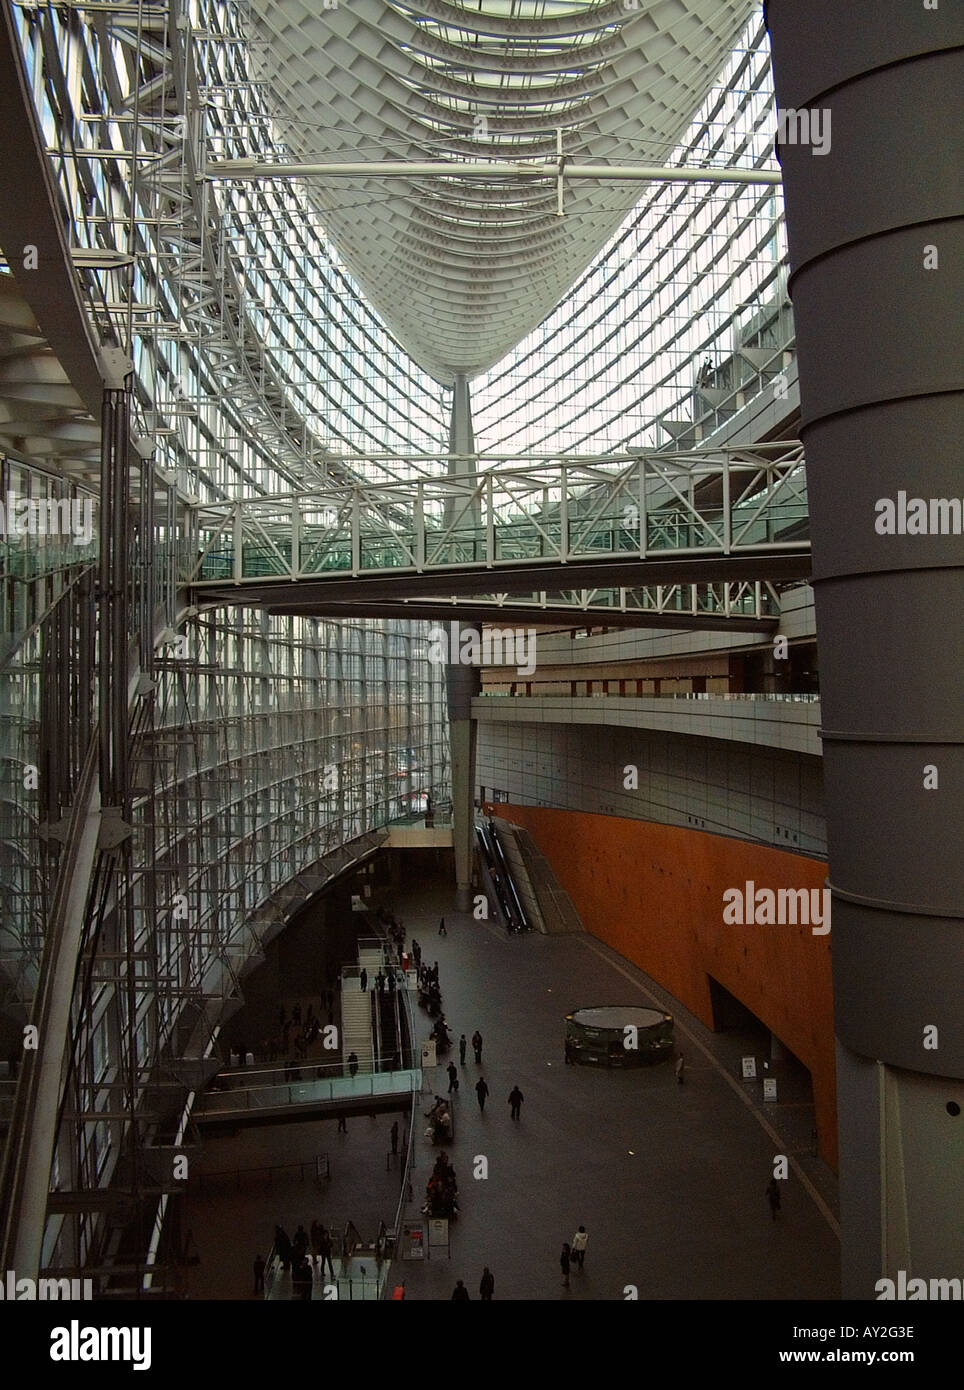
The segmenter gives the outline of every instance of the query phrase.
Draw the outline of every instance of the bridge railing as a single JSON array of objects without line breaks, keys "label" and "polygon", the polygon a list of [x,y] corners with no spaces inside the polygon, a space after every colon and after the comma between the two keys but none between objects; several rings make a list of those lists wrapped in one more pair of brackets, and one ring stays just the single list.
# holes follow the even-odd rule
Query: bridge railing
[{"label": "bridge railing", "polygon": [[273,1084],[206,1093],[197,1105],[197,1115],[205,1117],[223,1114],[249,1113],[288,1106],[351,1101],[372,1097],[409,1094],[421,1087],[421,1069],[407,1069],[390,1072],[360,1073],[355,1076],[332,1077],[281,1084]]},{"label": "bridge railing", "polygon": [[805,550],[809,547],[806,487],[801,445],[793,441],[745,449],[681,454],[639,454],[587,461],[570,458],[531,461],[524,467],[496,467],[487,455],[471,458],[472,471],[406,483],[358,485],[336,484],[278,497],[257,497],[199,507],[195,514],[197,550],[183,579],[194,586],[270,578],[297,579],[327,575],[442,570],[469,566],[494,568],[533,561],[569,562],[604,557],[762,553],[772,548]]}]

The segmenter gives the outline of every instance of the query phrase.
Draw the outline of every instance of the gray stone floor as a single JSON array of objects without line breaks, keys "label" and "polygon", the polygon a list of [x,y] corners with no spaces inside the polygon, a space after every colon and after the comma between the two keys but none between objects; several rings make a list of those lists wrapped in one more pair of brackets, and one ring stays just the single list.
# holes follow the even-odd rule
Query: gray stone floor
[{"label": "gray stone floor", "polygon": [[[414,901],[396,897],[395,910],[424,946],[424,959],[439,961],[444,1009],[455,1037],[479,1029],[485,1038],[482,1068],[475,1067],[470,1047],[457,1100],[458,1130],[451,1154],[459,1184],[460,1215],[451,1226],[450,1258],[436,1251],[427,1263],[397,1262],[391,1283],[405,1282],[407,1299],[447,1299],[459,1277],[477,1299],[483,1264],[496,1276],[496,1299],[623,1299],[634,1285],[640,1299],[819,1299],[839,1297],[834,1175],[809,1150],[813,1111],[799,1102],[762,1106],[760,1083],[741,1082],[739,1059],[745,1047],[738,1035],[713,1035],[633,966],[589,935],[506,937],[504,931],[451,912],[445,889]],[[687,1058],[686,1082],[678,1087],[671,1064],[622,1072],[563,1065],[564,1015],[576,1006],[655,1001],[673,1011],[678,1041]],[[570,1291],[563,1289],[558,1257],[580,1223],[590,1234],[584,1272],[572,1272]],[[788,1153],[796,1165],[783,1188],[782,1214],[773,1222],[764,1194],[775,1153]],[[416,1197],[406,1214],[415,1218],[435,1151],[425,1143],[412,1179]],[[525,1095],[520,1122],[512,1123],[506,1097],[516,1083]],[[492,1093],[480,1116],[473,1086],[482,1073]],[[444,908],[449,935],[437,937],[438,916]],[[487,1161],[488,1177],[473,1178],[480,1156]],[[448,1085],[440,1067],[436,1089]]]},{"label": "gray stone floor", "polygon": [[[710,1032],[640,971],[590,935],[507,937],[503,930],[451,911],[451,886],[433,882],[394,894],[392,906],[429,961],[439,960],[443,1007],[455,1037],[479,1029],[484,1037],[483,1066],[476,1068],[469,1048],[456,1104],[456,1138],[449,1151],[458,1177],[460,1214],[451,1227],[450,1255],[435,1250],[427,1262],[395,1261],[388,1286],[405,1282],[407,1299],[448,1299],[459,1277],[476,1300],[483,1264],[493,1270],[496,1300],[622,1300],[632,1285],[642,1300],[761,1300],[838,1298],[834,1176],[811,1151],[812,1111],[796,1086],[780,1084],[781,1103],[763,1105],[761,1083],[740,1080],[740,1059],[760,1038]],[[386,1169],[390,1116],[350,1118],[347,1135],[337,1133],[335,1120],[257,1128],[207,1142],[195,1173],[305,1161],[326,1150],[332,1157],[333,1181],[317,1185],[309,1171],[210,1184],[192,1190],[184,1220],[203,1258],[190,1280],[193,1298],[251,1298],[250,1266],[257,1249],[267,1254],[276,1220],[290,1230],[316,1215],[335,1227],[349,1218],[371,1239],[380,1218],[391,1223],[399,1193],[399,1169]],[[574,1007],[608,1003],[657,1004],[675,1015],[677,1041],[687,1058],[686,1085],[677,1086],[671,1064],[622,1072],[563,1065],[564,1016]],[[417,1127],[408,1220],[419,1219],[425,1186],[437,1152]],[[584,1272],[573,1270],[570,1290],[563,1289],[558,1257],[580,1223],[590,1232]],[[764,1194],[776,1152],[791,1156],[780,1218],[772,1221]],[[444,1065],[426,1076],[422,1110],[448,1088]],[[525,1095],[520,1122],[511,1122],[506,1096],[516,1083]],[[492,1091],[484,1115],[480,1115],[473,1087],[481,1073]],[[427,1037],[431,1021],[416,1007],[416,1027]],[[438,918],[444,912],[449,935],[437,936]]]},{"label": "gray stone floor", "polygon": [[[336,1119],[245,1128],[227,1136],[205,1139],[200,1159],[193,1164],[182,1226],[192,1232],[192,1247],[200,1256],[200,1263],[189,1269],[188,1296],[195,1299],[244,1299],[252,1296],[252,1263],[257,1252],[267,1258],[278,1223],[292,1236],[300,1222],[308,1231],[314,1218],[340,1233],[350,1219],[365,1240],[374,1240],[380,1220],[392,1226],[400,1192],[400,1168],[389,1162],[391,1113],[351,1117],[346,1122],[348,1132],[338,1133]],[[317,1154],[328,1154],[331,1177],[318,1180],[315,1161]],[[398,1114],[400,1129],[406,1131],[407,1118]]]}]

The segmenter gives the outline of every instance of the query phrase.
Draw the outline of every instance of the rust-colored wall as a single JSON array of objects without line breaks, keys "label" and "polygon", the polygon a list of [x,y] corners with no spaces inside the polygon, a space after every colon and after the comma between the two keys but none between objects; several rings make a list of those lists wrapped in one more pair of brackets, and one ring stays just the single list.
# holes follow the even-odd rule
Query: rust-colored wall
[{"label": "rust-colored wall", "polygon": [[810,926],[736,926],[723,923],[723,891],[753,881],[757,888],[823,888],[827,865],[807,857],[715,834],[632,819],[556,809],[498,804],[488,809],[527,828],[575,903],[587,929],[642,968],[711,1028],[713,1023],[707,975],[711,975],[761,1019],[811,1071],[821,1155],[836,1167],[836,1102],[830,935],[814,936]]}]

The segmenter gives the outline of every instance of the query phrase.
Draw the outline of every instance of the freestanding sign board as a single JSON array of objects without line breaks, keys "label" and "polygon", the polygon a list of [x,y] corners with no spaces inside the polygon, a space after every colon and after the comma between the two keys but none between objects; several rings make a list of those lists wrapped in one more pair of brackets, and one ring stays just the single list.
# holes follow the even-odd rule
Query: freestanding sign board
[{"label": "freestanding sign board", "polygon": [[403,1260],[424,1260],[426,1256],[426,1248],[424,1226],[424,1222],[411,1222],[404,1224],[402,1230],[402,1249],[401,1254]]},{"label": "freestanding sign board", "polygon": [[429,1218],[429,1244],[431,1248],[445,1248],[447,1254],[450,1254],[449,1247],[449,1218]]},{"label": "freestanding sign board", "polygon": [[756,1079],[756,1058],[753,1056],[746,1056],[742,1058],[742,1075],[743,1079]]},{"label": "freestanding sign board", "polygon": [[437,1064],[436,1044],[435,1040],[427,1040],[422,1042],[421,1047],[421,1063],[423,1068],[434,1068]]},{"label": "freestanding sign board", "polygon": [[763,1097],[764,1101],[777,1101],[777,1080],[774,1078],[764,1078],[763,1085]]}]

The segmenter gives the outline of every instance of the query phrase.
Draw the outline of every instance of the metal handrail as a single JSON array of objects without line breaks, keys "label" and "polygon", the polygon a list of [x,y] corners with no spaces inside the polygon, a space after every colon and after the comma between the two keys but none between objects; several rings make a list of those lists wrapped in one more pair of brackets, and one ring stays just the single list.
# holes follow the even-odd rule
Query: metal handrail
[{"label": "metal handrail", "polygon": [[285,1106],[344,1103],[367,1098],[385,1098],[415,1090],[421,1083],[421,1068],[406,1068],[394,1071],[361,1073],[354,1077],[344,1076],[326,1080],[320,1080],[239,1089],[228,1092],[207,1092],[197,1110],[199,1119],[241,1113],[257,1113]]},{"label": "metal handrail", "polygon": [[[517,690],[514,694],[508,691],[483,688],[474,698],[523,698],[531,700],[538,699],[606,699],[669,700],[692,701],[696,700],[753,701],[818,704],[821,698],[820,693],[802,692],[670,692],[662,694],[609,691],[605,692],[595,692],[591,695],[558,693],[554,694],[535,691],[530,696]],[[622,679],[633,680],[637,677],[603,677],[582,675],[574,678],[577,683],[591,679],[594,683],[604,679],[613,682]],[[548,683],[565,684],[568,678],[562,678]],[[653,677],[641,677],[645,680]]]},{"label": "metal handrail", "polygon": [[413,1090],[411,1101],[405,1163],[391,1235],[392,1249],[392,1260],[396,1257],[404,1209],[410,1197],[411,1181],[411,1173],[414,1166],[414,1139],[418,1099]]}]

